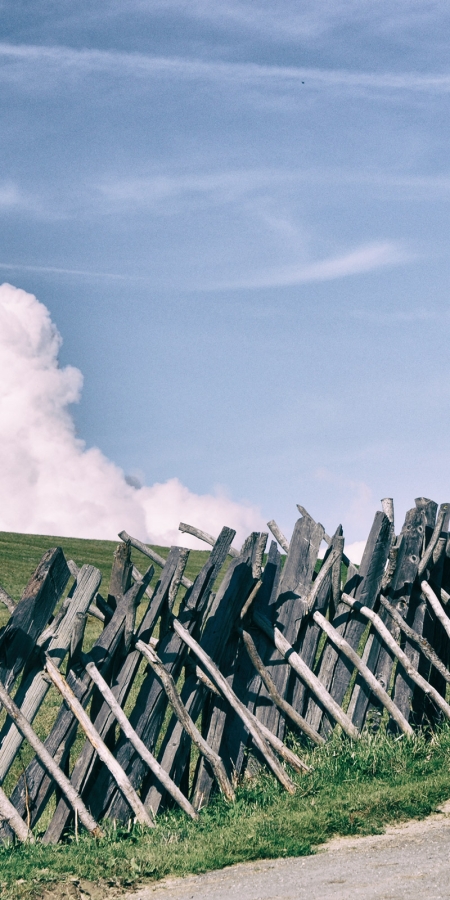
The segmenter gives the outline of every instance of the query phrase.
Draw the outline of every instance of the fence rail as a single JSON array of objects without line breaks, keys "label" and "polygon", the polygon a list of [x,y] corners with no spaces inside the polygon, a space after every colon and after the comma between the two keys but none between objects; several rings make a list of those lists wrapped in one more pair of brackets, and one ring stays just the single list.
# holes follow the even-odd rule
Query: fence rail
[{"label": "fence rail", "polygon": [[[308,772],[305,762],[285,743],[290,730],[305,744],[321,745],[336,727],[356,741],[364,728],[378,729],[383,721],[389,733],[411,735],[423,726],[432,731],[450,712],[446,696],[450,678],[450,571],[449,506],[420,497],[407,513],[401,532],[395,536],[392,500],[386,499],[376,514],[359,569],[346,557],[341,525],[331,538],[302,506],[290,541],[273,520],[267,525],[275,539],[267,549],[268,533],[251,533],[239,553],[231,545],[236,532],[225,526],[217,538],[183,522],[179,529],[205,541],[212,549],[194,583],[184,576],[189,551],[173,546],[166,559],[124,531],[114,555],[108,599],[100,596],[101,573],[93,565],[76,566],[58,547],[46,551],[17,605],[1,586],[0,599],[11,615],[0,633],[0,702],[7,715],[0,732],[0,842],[33,840],[33,830],[56,793],[56,805],[42,840],[55,844],[76,822],[95,835],[102,834],[102,819],[135,819],[150,828],[163,808],[176,805],[193,819],[217,790],[233,803],[236,783],[250,763],[268,767],[289,793],[297,789],[288,771]],[[52,728],[42,742],[32,726],[52,684],[62,700]],[[35,754],[8,796],[2,787],[25,738]],[[88,653],[83,633],[88,615],[102,622],[103,630]],[[131,559],[133,547],[153,561],[143,576]],[[215,583],[227,557],[230,563],[215,594]],[[156,564],[159,574],[154,590],[149,587]],[[328,545],[321,566],[318,562],[322,541]],[[140,603],[145,605],[137,627],[136,614]]]}]

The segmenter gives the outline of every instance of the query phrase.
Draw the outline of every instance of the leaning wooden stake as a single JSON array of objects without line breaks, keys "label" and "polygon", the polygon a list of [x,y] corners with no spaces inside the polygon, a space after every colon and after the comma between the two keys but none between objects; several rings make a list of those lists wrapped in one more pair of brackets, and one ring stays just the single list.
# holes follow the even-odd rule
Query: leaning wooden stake
[{"label": "leaning wooden stake", "polygon": [[7,822],[17,837],[22,842],[27,842],[34,843],[34,837],[31,831],[21,817],[1,787],[0,788],[0,818]]},{"label": "leaning wooden stake", "polygon": [[[123,531],[118,534],[122,541],[130,543],[132,547],[138,550],[160,566],[160,567],[165,568],[166,560],[151,548],[137,539],[130,536],[126,531]],[[184,576],[181,579],[181,584],[186,588],[191,588],[194,583]]]},{"label": "leaning wooden stake", "polygon": [[132,745],[153,773],[180,807],[193,819],[198,819],[198,814],[192,805],[165,771],[139,737],[126,716],[107,683],[93,662],[87,657],[83,657],[83,663],[87,672],[98,688],[103,698],[110,708],[122,730]]},{"label": "leaning wooden stake", "polygon": [[371,671],[354,650],[348,643],[320,612],[316,611],[313,615],[313,619],[326,634],[339,650],[350,660],[369,686],[374,694],[388,711],[403,733],[412,736],[413,730],[406,719]]},{"label": "leaning wooden stake", "polygon": [[277,524],[275,520],[270,520],[267,524],[268,527],[278,543],[285,552],[287,554],[289,551],[289,543],[287,539]]},{"label": "leaning wooden stake", "polygon": [[380,603],[389,613],[400,629],[411,641],[417,645],[422,653],[442,675],[446,682],[450,684],[450,672],[442,662],[426,639],[408,625],[406,623],[401,615],[393,605],[389,602],[385,596],[380,595]]},{"label": "leaning wooden stake", "polygon": [[436,595],[430,586],[426,581],[421,581],[421,589],[436,617],[440,622],[449,637],[450,637],[450,620],[444,611],[441,604]]},{"label": "leaning wooden stake", "polygon": [[[0,682],[0,700],[9,715],[35,752],[42,765],[60,788],[71,806],[76,811],[81,822],[94,837],[103,837],[103,832],[98,824],[88,811],[79,794],[73,787],[69,780],[56,763],[42,742],[35,733],[32,727],[27,721],[8,693],[4,686]],[[55,672],[59,675],[57,668],[51,664]]]},{"label": "leaning wooden stake", "polygon": [[[186,523],[180,522],[178,529],[181,532],[190,534],[214,547],[216,540],[218,539],[208,533]],[[230,547],[228,551],[228,555],[236,559],[239,555],[239,551],[232,547]]]},{"label": "leaning wooden stake", "polygon": [[316,732],[296,710],[281,695],[278,691],[269,672],[258,653],[256,646],[250,634],[243,629],[241,633],[246,650],[256,670],[259,674],[272,700],[279,709],[287,716],[317,745],[324,743],[324,738]]},{"label": "leaning wooden stake", "polygon": [[212,660],[178,620],[174,619],[172,624],[173,629],[197,657],[207,670],[219,688],[222,694],[239,716],[250,733],[255,744],[270,767],[280,782],[289,793],[295,793],[296,787],[276,758],[263,736],[262,732],[239,699],[230,687],[228,683]]},{"label": "leaning wooden stake", "polygon": [[450,719],[450,706],[433,686],[428,683],[417,671],[413,666],[407,655],[399,646],[379,616],[347,595],[343,593],[342,601],[371,621],[388,648],[399,661],[410,678],[413,681],[429,696],[444,713],[447,718]]},{"label": "leaning wooden stake", "polygon": [[226,773],[221,757],[211,749],[193,722],[180,698],[174,680],[153,649],[142,641],[137,641],[134,646],[146,659],[162,684],[170,704],[179,721],[195,745],[211,766],[221,791],[228,801],[235,801],[235,793]]},{"label": "leaning wooden stake", "polygon": [[51,680],[60,693],[80,724],[88,739],[102,761],[107,767],[130,806],[140,824],[150,827],[154,827],[154,823],[138,796],[125,773],[103,741],[83,708],[64,678],[51,660],[47,657],[45,668]]},{"label": "leaning wooden stake", "polygon": [[341,708],[333,699],[329,693],[323,686],[317,677],[293,649],[290,643],[286,640],[277,627],[272,626],[269,620],[255,610],[253,616],[253,621],[268,637],[272,641],[279,652],[302,679],[323,707],[342,728],[349,737],[355,740],[359,738],[359,732]]}]

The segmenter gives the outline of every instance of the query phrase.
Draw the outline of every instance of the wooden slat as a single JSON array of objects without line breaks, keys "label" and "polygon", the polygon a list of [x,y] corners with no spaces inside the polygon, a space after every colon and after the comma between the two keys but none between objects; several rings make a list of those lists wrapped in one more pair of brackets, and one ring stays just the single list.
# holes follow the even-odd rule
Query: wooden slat
[{"label": "wooden slat", "polygon": [[[124,542],[129,542],[131,546],[138,550],[145,555],[162,568],[164,567],[166,560],[150,547],[137,539],[128,535],[126,531],[121,531],[119,536]],[[180,583],[186,588],[192,588],[193,582],[184,575]]]},{"label": "wooden slat", "polygon": [[23,592],[21,600],[17,605],[0,636],[0,680],[7,690],[11,688],[22,669],[29,662],[39,636],[45,627],[70,577],[70,573],[63,552],[61,548],[53,548],[46,552]]},{"label": "wooden slat", "polygon": [[[178,528],[180,532],[190,534],[214,547],[216,542],[216,538],[208,533],[186,523],[180,522]],[[228,553],[233,558],[239,557],[239,551],[232,547],[230,547]]]},{"label": "wooden slat", "polygon": [[[100,571],[94,567],[85,565],[77,576],[76,588],[65,613],[56,632],[47,647],[47,652],[57,665],[61,665],[69,648],[74,625],[79,618],[84,618],[93,597],[97,591],[102,577]],[[24,683],[20,685],[15,697],[15,701],[28,722],[32,723],[49,689],[49,684],[41,668],[36,666],[28,675]],[[7,720],[0,732],[0,784],[4,780],[23,740],[21,733],[11,721]]]}]

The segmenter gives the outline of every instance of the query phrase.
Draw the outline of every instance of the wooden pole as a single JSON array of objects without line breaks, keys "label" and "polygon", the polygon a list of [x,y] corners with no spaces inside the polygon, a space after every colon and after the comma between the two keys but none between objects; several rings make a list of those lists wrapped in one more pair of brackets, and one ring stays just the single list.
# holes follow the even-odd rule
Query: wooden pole
[{"label": "wooden pole", "polygon": [[417,671],[412,665],[408,657],[399,646],[379,616],[344,593],[341,598],[345,603],[356,610],[371,621],[388,648],[399,661],[410,678],[413,681],[429,696],[444,713],[447,718],[450,719],[450,707],[436,689],[427,682]]},{"label": "wooden pole", "polygon": [[146,659],[162,684],[171,706],[177,718],[195,745],[211,766],[221,791],[228,801],[235,801],[235,793],[229,780],[222,759],[209,746],[193,722],[184,705],[177,690],[174,680],[153,649],[142,641],[137,641],[134,646]]},{"label": "wooden pole", "polygon": [[341,708],[333,699],[329,693],[323,686],[317,677],[294,650],[290,644],[276,627],[272,626],[269,620],[256,611],[253,612],[253,621],[273,642],[279,652],[307,685],[323,707],[342,728],[345,733],[352,739],[357,740],[359,736],[359,732]]},{"label": "wooden pole", "polygon": [[317,745],[324,743],[324,738],[317,733],[306,721],[279,693],[273,680],[259,655],[255,644],[249,632],[242,630],[241,633],[246,650],[256,670],[259,674],[272,700],[281,711],[286,715]]},{"label": "wooden pole", "polygon": [[263,736],[258,724],[250,716],[246,708],[237,697],[227,682],[211,659],[178,620],[174,619],[172,625],[174,630],[202,663],[214,680],[225,698],[243,721],[252,737],[255,744],[266,761],[280,782],[290,794],[295,793],[296,787],[276,758]]},{"label": "wooden pole", "polygon": [[[150,547],[138,540],[128,535],[126,531],[121,531],[118,536],[125,542],[129,542],[131,546],[138,550],[149,558],[162,568],[166,565],[166,560]],[[193,582],[183,576],[181,579],[181,584],[186,588],[192,587]]]},{"label": "wooden pole", "polygon": [[419,563],[417,575],[421,577],[425,571],[432,556],[436,545],[438,543],[445,520],[448,516],[450,507],[448,503],[443,503],[440,507],[433,532],[427,547],[423,556]]},{"label": "wooden pole", "polygon": [[441,604],[436,595],[430,586],[426,581],[421,581],[421,588],[422,592],[432,609],[436,617],[440,622],[444,629],[448,637],[450,637],[450,620],[444,611]]},{"label": "wooden pole", "polygon": [[93,662],[88,660],[88,657],[83,657],[83,663],[87,672],[98,688],[103,698],[108,705],[127,738],[153,773],[164,786],[167,791],[184,811],[193,819],[197,819],[198,815],[192,805],[164,770],[136,733],[107,683]]},{"label": "wooden pole", "polygon": [[351,646],[348,643],[326,619],[320,612],[316,611],[313,616],[316,622],[340,651],[350,660],[369,686],[374,694],[388,711],[403,733],[412,736],[413,730],[406,719],[373,674]]},{"label": "wooden pole", "polygon": [[[94,837],[103,837],[103,832],[98,824],[88,811],[79,794],[73,787],[69,780],[56,763],[42,742],[35,733],[32,727],[25,718],[10,696],[5,687],[0,682],[0,699],[7,712],[35,752],[43,766],[61,789],[69,803],[78,813],[81,822]],[[59,675],[58,669],[52,664],[54,671]]]},{"label": "wooden pole", "polygon": [[380,603],[385,608],[404,634],[413,642],[417,644],[422,653],[442,675],[446,682],[450,684],[450,672],[445,666],[435,652],[427,640],[417,632],[407,625],[403,618],[393,605],[382,595],[380,595]]},{"label": "wooden pole", "polygon": [[34,843],[34,837],[31,831],[21,817],[1,787],[0,788],[0,818],[7,822],[17,837],[22,842]]},{"label": "wooden pole", "polygon": [[88,739],[111,774],[135,814],[138,822],[149,827],[154,827],[154,822],[149,815],[125,773],[94,727],[89,717],[62,675],[52,661],[47,656],[45,669],[53,683],[60,693],[80,724]]},{"label": "wooden pole", "polygon": [[[186,523],[180,522],[179,529],[181,532],[190,534],[214,547],[216,540],[212,535]],[[228,553],[231,557],[236,558],[239,556],[239,551],[232,547],[230,547]]]},{"label": "wooden pole", "polygon": [[0,586],[0,602],[4,604],[12,615],[17,605],[4,588]]},{"label": "wooden pole", "polygon": [[289,551],[289,543],[288,541],[275,521],[276,520],[272,520],[267,523],[268,527],[278,543],[285,552],[287,554]]}]

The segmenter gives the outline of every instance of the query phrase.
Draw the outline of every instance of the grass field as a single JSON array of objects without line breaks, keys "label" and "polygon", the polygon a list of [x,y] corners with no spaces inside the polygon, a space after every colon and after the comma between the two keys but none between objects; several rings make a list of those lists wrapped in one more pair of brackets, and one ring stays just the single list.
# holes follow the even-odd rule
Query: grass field
[{"label": "grass field", "polygon": [[[98,896],[169,875],[202,872],[244,860],[306,854],[334,835],[378,833],[389,822],[427,815],[450,796],[450,727],[446,726],[430,741],[421,736],[411,739],[391,739],[381,733],[374,737],[365,734],[357,744],[337,735],[325,745],[311,752],[296,746],[297,751],[312,767],[311,773],[300,777],[290,772],[298,788],[295,796],[286,795],[272,776],[263,773],[238,785],[236,804],[228,804],[218,796],[200,815],[199,822],[192,822],[180,812],[160,815],[155,829],[146,831],[137,826],[118,829],[106,824],[106,837],[96,842],[82,833],[77,842],[73,835],[62,845],[47,847],[41,845],[0,848],[0,896],[5,900],[46,897],[56,899],[78,895],[75,889],[76,882],[97,884]],[[103,574],[102,593],[106,594],[115,542],[93,541],[0,533],[0,583],[16,600],[46,548],[61,545],[69,558],[97,565]],[[44,738],[60,705],[59,697],[50,689],[44,709],[35,720],[35,728]],[[191,551],[186,575],[193,579],[206,558],[208,551]],[[101,625],[90,618],[87,639],[93,641]],[[4,785],[8,793],[20,771],[15,765]],[[133,552],[134,561],[142,572],[146,567],[147,559]],[[21,760],[25,766],[32,753],[24,743]],[[165,557],[168,548],[156,548]],[[37,829],[41,832],[46,823],[43,819]]]}]

